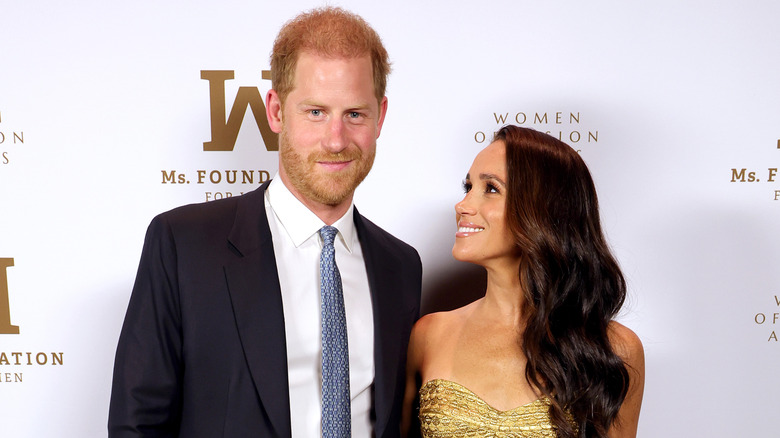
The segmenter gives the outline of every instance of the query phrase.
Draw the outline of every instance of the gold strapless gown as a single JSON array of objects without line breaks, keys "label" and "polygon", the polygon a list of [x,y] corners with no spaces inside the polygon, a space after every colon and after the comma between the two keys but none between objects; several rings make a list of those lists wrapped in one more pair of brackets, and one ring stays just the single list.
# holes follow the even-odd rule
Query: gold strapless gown
[{"label": "gold strapless gown", "polygon": [[555,438],[556,435],[551,425],[548,412],[550,404],[549,399],[543,398],[507,411],[500,411],[489,405],[475,394],[460,384],[448,380],[436,379],[425,383],[420,390],[420,409],[419,414],[423,438],[465,437],[516,438]]}]

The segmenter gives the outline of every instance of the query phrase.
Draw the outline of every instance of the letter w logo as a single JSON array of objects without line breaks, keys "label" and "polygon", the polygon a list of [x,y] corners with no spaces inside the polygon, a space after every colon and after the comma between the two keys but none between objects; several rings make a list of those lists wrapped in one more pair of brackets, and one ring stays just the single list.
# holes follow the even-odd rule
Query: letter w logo
[{"label": "letter w logo", "polygon": [[[266,109],[261,95],[257,87],[239,87],[235,100],[229,115],[226,120],[225,95],[225,81],[234,79],[234,71],[208,71],[202,70],[200,78],[209,81],[211,117],[211,141],[203,143],[203,151],[233,151],[237,138],[247,107],[251,109],[267,150],[278,151],[278,135],[271,130],[266,117]],[[265,70],[262,78],[268,79]]]},{"label": "letter w logo", "polygon": [[11,324],[10,311],[9,292],[6,268],[14,266],[14,258],[0,258],[0,334],[20,334],[19,327]]}]

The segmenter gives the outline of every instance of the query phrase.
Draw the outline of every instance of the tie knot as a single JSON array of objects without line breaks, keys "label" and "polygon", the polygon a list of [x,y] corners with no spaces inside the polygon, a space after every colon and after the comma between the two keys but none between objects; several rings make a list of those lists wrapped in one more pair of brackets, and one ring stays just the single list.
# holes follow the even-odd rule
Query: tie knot
[{"label": "tie knot", "polygon": [[338,229],[334,227],[330,226],[325,226],[320,229],[320,234],[323,240],[325,246],[333,245],[334,243],[335,237],[338,231]]}]

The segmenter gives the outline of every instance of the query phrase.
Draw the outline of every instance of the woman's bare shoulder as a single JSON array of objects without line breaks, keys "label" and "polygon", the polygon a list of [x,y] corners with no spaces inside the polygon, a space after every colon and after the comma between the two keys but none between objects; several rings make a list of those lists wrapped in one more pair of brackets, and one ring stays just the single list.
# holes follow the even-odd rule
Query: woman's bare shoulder
[{"label": "woman's bare shoulder", "polygon": [[609,323],[608,332],[610,343],[615,352],[626,364],[635,369],[644,369],[644,349],[641,341],[634,331],[627,327],[616,321],[613,321]]},{"label": "woman's bare shoulder", "polygon": [[426,344],[437,343],[443,340],[454,331],[456,331],[473,308],[474,303],[453,310],[430,313],[423,316],[416,322],[413,328],[410,342],[422,347]]},{"label": "woman's bare shoulder", "polygon": [[412,337],[419,339],[426,339],[430,337],[435,337],[437,334],[442,332],[451,322],[452,318],[451,311],[440,312],[430,313],[423,316],[414,324],[412,331]]},{"label": "woman's bare shoulder", "polygon": [[419,372],[430,371],[431,363],[438,363],[436,359],[441,357],[440,353],[447,350],[452,344],[452,337],[458,333],[462,326],[464,320],[468,314],[471,304],[457,309],[427,314],[420,318],[413,327],[409,344],[408,356],[409,372]]},{"label": "woman's bare shoulder", "polygon": [[632,330],[613,320],[608,327],[609,340],[614,351],[623,361],[628,368],[629,380],[628,391],[618,413],[618,417],[608,432],[609,438],[636,438],[638,422],[643,397],[645,376],[645,361],[643,345],[640,339]]}]

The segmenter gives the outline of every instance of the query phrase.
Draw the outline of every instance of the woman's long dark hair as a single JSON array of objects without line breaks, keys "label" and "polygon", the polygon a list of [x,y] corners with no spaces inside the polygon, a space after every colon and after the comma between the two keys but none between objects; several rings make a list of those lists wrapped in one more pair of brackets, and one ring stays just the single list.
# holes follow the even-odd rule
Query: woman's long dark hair
[{"label": "woman's long dark hair", "polygon": [[522,254],[519,276],[525,296],[527,324],[522,337],[522,348],[527,358],[526,379],[552,400],[550,417],[559,437],[606,437],[628,390],[629,378],[626,366],[613,350],[608,338],[608,326],[622,305],[626,294],[625,280],[606,242],[601,229],[596,191],[590,174],[583,160],[575,150],[555,138],[537,131],[510,125],[500,129],[493,139],[505,142],[508,179],[507,202],[507,223]]}]

